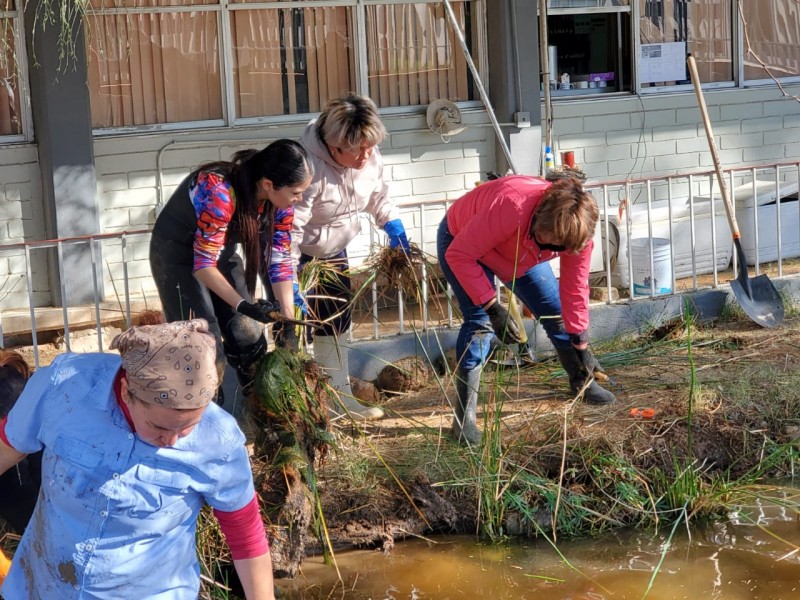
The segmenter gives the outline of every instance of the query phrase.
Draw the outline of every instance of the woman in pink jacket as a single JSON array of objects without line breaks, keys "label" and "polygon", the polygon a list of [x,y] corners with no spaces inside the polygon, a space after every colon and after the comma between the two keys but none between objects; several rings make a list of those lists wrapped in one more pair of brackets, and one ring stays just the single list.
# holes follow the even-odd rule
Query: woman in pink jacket
[{"label": "woman in pink jacket", "polygon": [[[459,401],[451,433],[457,440],[471,444],[479,443],[482,435],[476,424],[477,394],[483,367],[494,335],[507,344],[520,341],[517,325],[497,301],[494,281],[495,275],[539,318],[567,373],[573,393],[578,392],[599,366],[588,349],[589,289],[588,281],[594,232],[598,216],[597,204],[576,179],[565,179],[552,183],[531,176],[509,176],[485,183],[460,198],[451,206],[439,227],[437,245],[439,261],[446,278],[452,287],[464,319],[457,341],[456,351],[459,358],[456,386]],[[592,380],[584,392],[585,402],[601,405],[614,402],[615,396]],[[560,284],[553,273],[548,261],[560,256]]]}]

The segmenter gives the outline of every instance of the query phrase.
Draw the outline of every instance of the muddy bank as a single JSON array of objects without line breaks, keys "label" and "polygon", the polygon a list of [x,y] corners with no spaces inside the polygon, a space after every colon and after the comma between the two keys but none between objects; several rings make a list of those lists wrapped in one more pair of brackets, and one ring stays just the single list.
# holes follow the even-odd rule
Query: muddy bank
[{"label": "muddy bank", "polygon": [[[446,376],[435,376],[420,390],[384,399],[387,418],[364,424],[335,422],[336,447],[316,469],[322,511],[333,551],[366,547],[390,549],[397,540],[420,534],[465,533],[495,538],[540,535],[556,529],[559,537],[591,535],[616,527],[669,523],[681,506],[694,518],[724,515],[725,494],[770,476],[781,476],[790,465],[792,443],[800,430],[800,323],[791,317],[780,330],[763,330],[746,320],[700,325],[679,319],[649,332],[647,336],[595,347],[612,380],[608,385],[619,401],[609,408],[593,408],[570,396],[564,372],[555,361],[543,361],[527,370],[487,369],[479,415],[485,431],[482,447],[462,448],[446,437],[451,418],[447,397],[454,398],[453,382]],[[317,532],[308,531],[305,539],[307,553],[319,553],[326,547]]]}]

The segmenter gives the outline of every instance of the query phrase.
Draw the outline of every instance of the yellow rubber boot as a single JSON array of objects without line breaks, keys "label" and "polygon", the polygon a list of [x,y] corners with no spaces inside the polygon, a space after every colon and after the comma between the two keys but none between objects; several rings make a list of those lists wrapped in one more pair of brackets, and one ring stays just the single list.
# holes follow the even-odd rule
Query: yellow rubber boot
[{"label": "yellow rubber boot", "polygon": [[0,584],[2,584],[7,575],[11,565],[11,561],[6,557],[2,550],[0,550]]}]

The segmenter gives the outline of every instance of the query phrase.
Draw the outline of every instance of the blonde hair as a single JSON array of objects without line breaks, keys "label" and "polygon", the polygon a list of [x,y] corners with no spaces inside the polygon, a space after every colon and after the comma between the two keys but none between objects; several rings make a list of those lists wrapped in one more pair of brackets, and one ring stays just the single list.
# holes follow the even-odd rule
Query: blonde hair
[{"label": "blonde hair", "polygon": [[599,215],[597,205],[593,197],[584,190],[580,181],[571,177],[556,181],[545,191],[542,201],[535,211],[531,225],[529,235],[533,236],[534,230],[551,232],[557,243],[574,252],[581,251],[593,236]]},{"label": "blonde hair", "polygon": [[380,119],[376,105],[370,98],[353,93],[349,93],[336,99],[329,101],[317,121],[317,130],[321,140],[326,144],[341,149],[352,149],[359,148],[364,145],[375,146],[382,142],[386,134],[385,128]]}]

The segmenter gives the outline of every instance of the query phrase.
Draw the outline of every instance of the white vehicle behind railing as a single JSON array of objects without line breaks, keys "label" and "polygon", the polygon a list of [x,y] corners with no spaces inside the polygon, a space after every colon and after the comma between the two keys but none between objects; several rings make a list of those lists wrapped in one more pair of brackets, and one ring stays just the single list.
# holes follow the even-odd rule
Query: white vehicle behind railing
[{"label": "white vehicle behind railing", "polygon": [[[605,302],[639,302],[661,293],[677,293],[728,284],[718,276],[730,266],[732,255],[731,233],[712,171],[611,182],[587,182],[586,187],[597,200],[601,215],[595,237],[591,281],[593,286],[606,288]],[[112,321],[130,326],[137,310],[160,308],[148,262],[149,229],[129,232],[0,245],[0,259],[7,263],[9,274],[0,296],[0,345],[5,345],[6,338],[30,334],[35,364],[39,366],[38,333],[50,330],[62,330],[66,349],[70,349],[71,331],[93,327],[97,333],[97,348],[106,348],[111,340],[104,339],[103,325]],[[799,162],[732,169],[725,174],[734,200],[747,261],[760,274],[762,263],[777,262],[776,276],[783,276],[786,259],[800,256],[800,211],[798,207]],[[424,331],[433,326],[453,327],[457,322],[448,296],[428,287],[427,273],[423,273],[419,306],[414,309],[412,318],[407,316],[407,303],[416,301],[398,295],[392,305],[393,319],[380,318],[378,298],[387,295],[373,283],[369,316],[350,332],[350,342],[404,333],[410,327]],[[405,203],[400,207],[409,237],[435,262],[436,229],[453,199],[435,202]],[[66,246],[85,245],[90,249],[94,304],[73,307],[66,295],[63,255]],[[363,265],[375,248],[385,243],[385,235],[365,218],[363,230],[348,249],[354,270]],[[61,306],[53,306],[50,280],[59,281]],[[434,299],[437,307],[435,319],[431,314]]]}]

